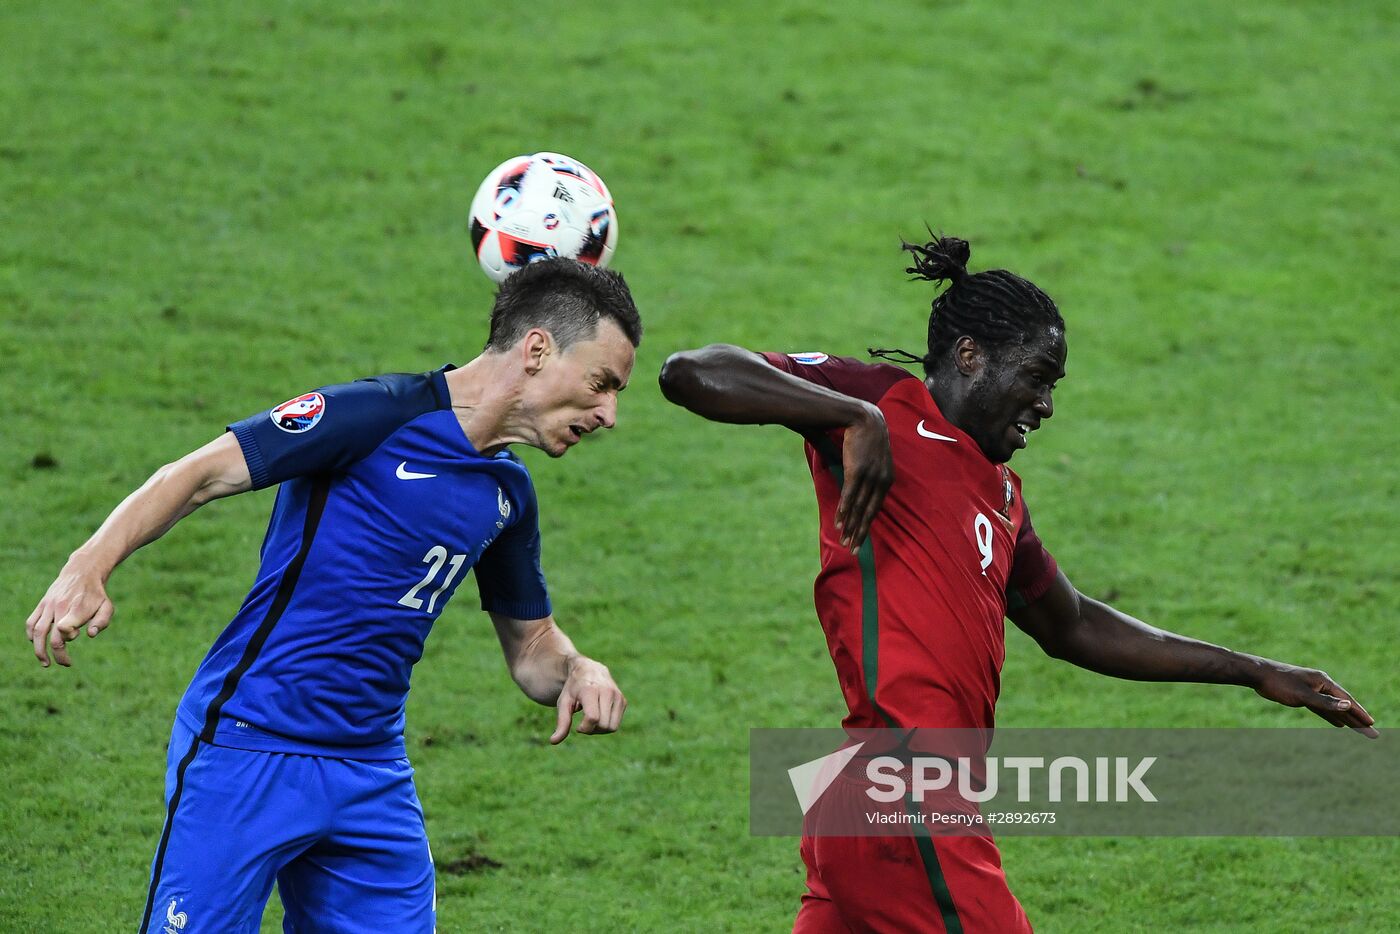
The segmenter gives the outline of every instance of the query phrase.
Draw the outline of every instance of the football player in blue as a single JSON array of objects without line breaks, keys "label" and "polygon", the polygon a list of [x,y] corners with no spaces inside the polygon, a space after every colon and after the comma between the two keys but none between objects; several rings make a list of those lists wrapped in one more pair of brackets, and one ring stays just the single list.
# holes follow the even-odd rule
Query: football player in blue
[{"label": "football player in blue", "polygon": [[558,708],[551,743],[562,742],[580,710],[579,733],[616,731],[627,703],[605,666],[580,654],[555,623],[542,574],[536,498],[527,470],[507,446],[524,443],[559,457],[589,432],[613,427],[641,335],[640,317],[621,275],[559,258],[530,265],[500,286],[484,352],[465,366],[369,378],[315,390],[229,426],[221,437],[161,469],[124,501],[71,557],[27,621],[27,635],[41,664],[70,665],[67,643],[83,631],[93,638],[107,627],[114,611],[104,584],[119,563],[209,500],[280,483],[254,583],[238,613],[208,651],[177,709],[168,758],[165,823],[157,846],[140,930],[257,931],[274,880],[284,904],[287,931],[431,932],[435,922],[433,865],[403,737],[408,679],[429,631],[467,571],[474,568],[483,608],[493,620],[512,678],[531,699]]}]

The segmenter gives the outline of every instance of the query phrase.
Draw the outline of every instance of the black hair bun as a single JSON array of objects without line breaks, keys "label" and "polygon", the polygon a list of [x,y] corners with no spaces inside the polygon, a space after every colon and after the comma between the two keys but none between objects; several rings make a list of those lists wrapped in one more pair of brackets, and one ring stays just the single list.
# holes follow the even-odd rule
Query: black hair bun
[{"label": "black hair bun", "polygon": [[967,264],[970,258],[970,247],[967,241],[951,236],[939,236],[923,245],[912,244],[903,240],[902,249],[913,255],[913,264],[905,270],[914,278],[937,282],[946,281],[955,284],[967,275]]}]

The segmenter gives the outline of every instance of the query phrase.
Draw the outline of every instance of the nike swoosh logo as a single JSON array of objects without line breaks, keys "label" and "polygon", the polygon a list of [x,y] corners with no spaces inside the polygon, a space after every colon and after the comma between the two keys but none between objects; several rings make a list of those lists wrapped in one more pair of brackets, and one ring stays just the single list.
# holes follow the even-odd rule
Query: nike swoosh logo
[{"label": "nike swoosh logo", "polygon": [[435,474],[413,472],[406,469],[406,460],[397,467],[396,476],[402,480],[411,480],[431,478],[435,477]]},{"label": "nike swoosh logo", "polygon": [[927,429],[924,426],[924,422],[921,420],[916,427],[917,434],[930,439],[952,442],[956,443],[957,439],[952,437],[937,433]]}]

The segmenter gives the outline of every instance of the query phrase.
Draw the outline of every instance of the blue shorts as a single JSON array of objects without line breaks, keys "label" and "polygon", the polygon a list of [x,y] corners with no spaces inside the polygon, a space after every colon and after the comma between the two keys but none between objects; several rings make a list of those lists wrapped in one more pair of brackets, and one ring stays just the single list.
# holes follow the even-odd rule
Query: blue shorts
[{"label": "blue shorts", "polygon": [[177,721],[169,747],[166,786],[166,820],[154,860],[141,931],[145,934],[183,934],[184,930],[256,934],[274,880],[283,903],[285,932],[433,932],[435,923],[434,873],[421,809],[407,759],[372,761],[246,750],[210,745]]}]

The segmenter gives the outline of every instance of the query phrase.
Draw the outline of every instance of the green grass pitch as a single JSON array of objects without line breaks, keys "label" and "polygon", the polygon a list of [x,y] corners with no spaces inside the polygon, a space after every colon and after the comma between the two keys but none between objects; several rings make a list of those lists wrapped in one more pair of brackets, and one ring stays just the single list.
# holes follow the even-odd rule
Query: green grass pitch
[{"label": "green grass pitch", "polygon": [[[720,339],[771,349],[861,353],[867,345],[918,346],[932,290],[903,281],[897,243],[930,223],[973,242],[973,267],[1008,266],[1046,287],[1069,320],[1070,360],[1054,420],[1016,460],[1040,532],[1078,585],[1168,629],[1330,670],[1387,726],[1400,704],[1395,671],[1400,330],[1393,315],[1400,274],[1400,104],[1395,6],[1362,0],[1101,2],[611,3],[594,7],[440,2],[173,3],[10,0],[0,6],[0,600],[5,616],[0,685],[0,931],[110,932],[135,926],[162,817],[163,750],[175,701],[252,578],[270,493],[216,503],[131,560],[110,582],[118,616],[104,637],[76,646],[74,670],[39,670],[22,640],[22,621],[70,550],[148,473],[244,415],[325,382],[468,359],[483,342],[491,289],[470,258],[465,212],[480,176],[508,155],[550,148],[580,157],[606,177],[620,207],[619,267],[632,283],[648,329],[617,430],[556,462],[530,456],[542,505],[546,564],[561,621],[583,649],[609,663],[632,702],[622,735],[545,745],[553,718],[513,689],[469,587],[431,636],[410,703],[409,739],[437,862],[441,931],[785,931],[802,885],[796,842],[747,835],[747,729],[836,724],[840,699],[811,606],[816,514],[798,439],[782,430],[712,426],[663,403],[654,376],[668,352]],[[1400,916],[1395,839],[1016,839],[1002,841],[1007,876],[1043,931],[1383,931]],[[1298,726],[1309,720],[1238,689],[1112,682],[1050,660],[1013,631],[998,722],[1018,726]]]}]

